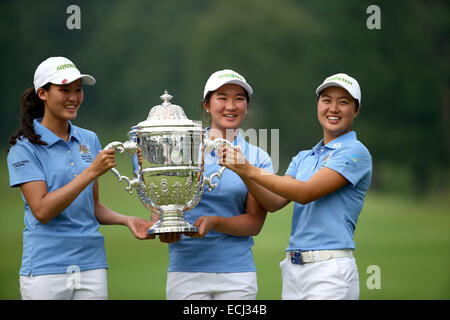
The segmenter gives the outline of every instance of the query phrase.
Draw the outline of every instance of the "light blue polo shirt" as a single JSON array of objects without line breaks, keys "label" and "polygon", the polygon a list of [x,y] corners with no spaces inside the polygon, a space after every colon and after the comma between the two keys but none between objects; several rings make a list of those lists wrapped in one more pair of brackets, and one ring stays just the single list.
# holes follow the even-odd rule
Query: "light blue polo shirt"
[{"label": "light blue polo shirt", "polygon": [[[93,186],[92,181],[69,206],[47,224],[40,223],[32,213],[22,194],[25,205],[25,228],[23,232],[23,251],[20,275],[36,275],[65,273],[77,266],[81,271],[108,267],[105,254],[104,239],[99,230],[99,225],[94,215]],[[10,150],[7,158],[11,187],[17,187],[26,182],[42,180],[46,182],[49,193],[65,185],[89,166],[101,148],[99,141],[95,133],[70,124],[70,134],[68,143],[61,139],[45,127],[40,124],[41,119],[34,119],[34,133],[41,135],[41,140],[48,142],[47,146],[30,143],[27,138],[19,140]]]},{"label": "light blue polo shirt", "polygon": [[[252,236],[232,236],[214,231],[210,231],[204,238],[193,238],[182,236],[182,240],[169,245],[169,272],[179,271],[184,272],[206,272],[223,273],[252,272],[256,270],[251,249],[254,243]],[[211,191],[205,186],[202,198],[196,207],[186,213],[185,219],[194,224],[199,216],[214,216],[231,217],[245,213],[247,193],[247,187],[238,175],[228,169],[225,169],[217,187]],[[238,145],[249,162],[268,171],[273,172],[271,159],[265,151],[246,142],[240,132],[233,142],[234,147]],[[213,150],[210,154],[205,154],[205,173],[207,177],[221,169]]]},{"label": "light blue polo shirt", "polygon": [[292,159],[286,173],[301,181],[307,181],[319,170],[323,167],[327,167],[336,171],[348,180],[349,184],[330,194],[304,205],[295,202],[294,206],[290,239],[287,251],[331,250],[336,249],[355,249],[355,244],[353,240],[355,229],[359,215],[362,209],[365,195],[370,185],[372,173],[372,160],[368,149],[358,140],[353,130],[324,145],[322,139],[312,150],[302,151]]}]

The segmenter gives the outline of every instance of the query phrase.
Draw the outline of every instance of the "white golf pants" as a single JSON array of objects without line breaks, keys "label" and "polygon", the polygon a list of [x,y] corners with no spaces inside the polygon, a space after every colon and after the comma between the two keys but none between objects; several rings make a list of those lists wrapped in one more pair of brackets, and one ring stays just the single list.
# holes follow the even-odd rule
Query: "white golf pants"
[{"label": "white golf pants", "polygon": [[255,300],[257,292],[257,285],[256,272],[230,273],[215,273],[193,272],[167,272],[167,278],[166,295],[168,300]]},{"label": "white golf pants", "polygon": [[359,299],[359,279],[357,267],[354,257],[335,258],[330,260],[301,264],[294,264],[286,257],[280,264],[282,275],[282,300],[355,300]]},{"label": "white golf pants", "polygon": [[94,269],[96,270],[80,271],[72,273],[31,276],[20,276],[20,291],[23,300],[105,300],[108,298],[107,285],[107,276],[106,269]]}]

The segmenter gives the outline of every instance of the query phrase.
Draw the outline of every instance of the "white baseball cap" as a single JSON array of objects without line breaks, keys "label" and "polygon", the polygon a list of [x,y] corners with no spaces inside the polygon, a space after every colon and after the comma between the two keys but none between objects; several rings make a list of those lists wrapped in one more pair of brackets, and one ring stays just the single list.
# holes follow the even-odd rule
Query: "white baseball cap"
[{"label": "white baseball cap", "polygon": [[232,70],[228,69],[224,69],[213,73],[207,81],[204,89],[204,93],[203,98],[205,98],[208,92],[216,90],[222,86],[230,83],[239,85],[244,88],[247,92],[250,97],[253,93],[253,90],[250,85],[246,82],[245,78],[238,73]]},{"label": "white baseball cap", "polygon": [[329,87],[336,86],[343,88],[348,91],[351,96],[359,102],[359,106],[361,106],[361,94],[360,87],[357,81],[353,78],[343,73],[340,73],[327,77],[321,85],[317,87],[316,92],[317,96],[319,96],[321,92],[325,89]]},{"label": "white baseball cap", "polygon": [[92,76],[83,74],[82,75],[73,62],[68,59],[64,57],[51,57],[41,62],[37,68],[34,75],[34,83],[35,93],[41,87],[50,82],[51,83],[60,85],[70,83],[76,80],[81,78],[83,84],[90,85],[94,85],[96,81]]}]

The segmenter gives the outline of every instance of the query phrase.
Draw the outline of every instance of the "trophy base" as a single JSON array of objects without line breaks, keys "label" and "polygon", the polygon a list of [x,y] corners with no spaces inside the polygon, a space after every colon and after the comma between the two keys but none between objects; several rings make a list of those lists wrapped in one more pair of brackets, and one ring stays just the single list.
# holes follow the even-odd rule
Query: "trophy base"
[{"label": "trophy base", "polygon": [[172,224],[174,223],[168,223],[164,221],[159,221],[153,225],[148,231],[148,234],[161,234],[165,233],[182,232],[180,233],[187,232],[198,232],[197,228],[193,226],[193,225],[186,221],[180,221],[175,225]]}]

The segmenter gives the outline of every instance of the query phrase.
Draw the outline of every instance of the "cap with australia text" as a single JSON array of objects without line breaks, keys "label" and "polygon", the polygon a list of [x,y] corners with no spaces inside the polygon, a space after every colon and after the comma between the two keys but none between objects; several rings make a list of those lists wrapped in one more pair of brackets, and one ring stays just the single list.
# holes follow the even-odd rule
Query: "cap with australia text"
[{"label": "cap with australia text", "polygon": [[80,72],[72,61],[64,57],[50,57],[42,62],[37,68],[34,75],[34,88],[36,93],[39,88],[49,83],[61,85],[70,83],[78,79],[81,79],[83,84],[90,85],[94,85],[96,81],[94,77],[86,74],[81,74]]}]

